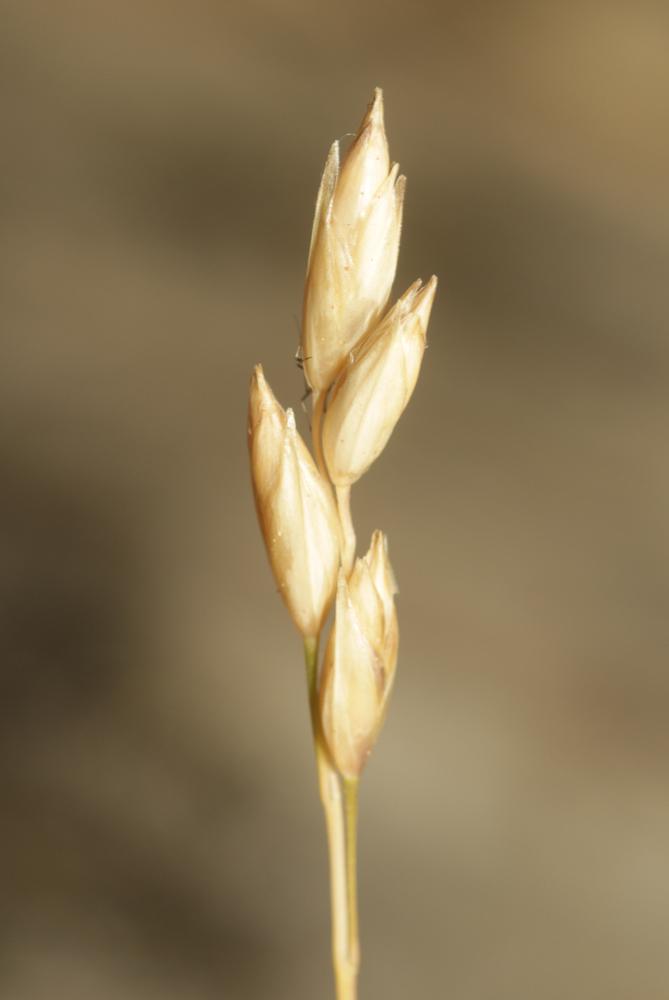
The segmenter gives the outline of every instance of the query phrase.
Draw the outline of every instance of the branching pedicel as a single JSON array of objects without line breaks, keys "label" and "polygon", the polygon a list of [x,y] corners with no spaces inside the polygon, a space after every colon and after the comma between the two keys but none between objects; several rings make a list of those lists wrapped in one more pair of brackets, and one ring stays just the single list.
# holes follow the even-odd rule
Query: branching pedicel
[{"label": "branching pedicel", "polygon": [[[377,89],[357,134],[340,167],[338,142],[330,148],[317,200],[305,286],[301,356],[313,400],[312,431],[315,462],[297,431],[292,410],[283,411],[257,365],[250,384],[249,441],[253,486],[259,522],[276,582],[304,644],[312,728],[329,845],[334,969],[338,1000],[356,1000],[359,959],[356,889],[356,829],[358,780],[382,725],[392,687],[398,652],[398,621],[393,598],[397,592],[384,534],[375,530],[368,553],[355,561],[356,542],[350,512],[350,489],[382,451],[415,386],[425,347],[427,326],[437,283],[434,275],[426,285],[417,280],[384,315],[395,274],[400,236],[405,180],[390,163],[384,126],[382,92]],[[335,613],[320,673],[318,669],[318,647],[324,621],[336,596]]]}]

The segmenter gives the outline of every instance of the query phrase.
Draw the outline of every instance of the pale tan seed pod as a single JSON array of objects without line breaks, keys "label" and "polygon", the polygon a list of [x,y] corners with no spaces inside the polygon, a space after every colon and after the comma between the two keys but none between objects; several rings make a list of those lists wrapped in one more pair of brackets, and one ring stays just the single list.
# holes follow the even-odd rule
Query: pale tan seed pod
[{"label": "pale tan seed pod", "polygon": [[310,386],[319,393],[327,391],[345,362],[349,352],[375,323],[386,305],[394,279],[399,248],[405,178],[398,175],[398,166],[390,164],[383,118],[382,92],[378,87],[361,126],[340,168],[338,142],[333,143],[327,159],[316,204],[305,288],[301,347],[305,374]]},{"label": "pale tan seed pod", "polygon": [[264,377],[262,367],[258,364],[251,379],[248,432],[252,479],[257,512],[270,563],[280,592],[295,624],[305,638],[317,637],[334,596],[340,556],[339,525],[331,489],[318,471],[296,428],[292,410],[284,411],[277,401]]},{"label": "pale tan seed pod", "polygon": [[359,479],[384,448],[415,387],[425,349],[427,326],[438,279],[434,275],[424,287],[419,279],[410,287],[356,351],[351,354],[347,365],[335,383],[323,426],[323,451],[331,480],[339,488],[349,487]]},{"label": "pale tan seed pod", "polygon": [[380,532],[374,532],[370,549],[364,558],[357,560],[348,583],[343,570],[339,573],[335,619],[325,653],[320,691],[321,722],[331,756],[339,772],[347,779],[358,778],[377,739],[385,713],[395,673],[398,647],[398,627],[394,599],[397,588],[389,561],[385,536]]}]

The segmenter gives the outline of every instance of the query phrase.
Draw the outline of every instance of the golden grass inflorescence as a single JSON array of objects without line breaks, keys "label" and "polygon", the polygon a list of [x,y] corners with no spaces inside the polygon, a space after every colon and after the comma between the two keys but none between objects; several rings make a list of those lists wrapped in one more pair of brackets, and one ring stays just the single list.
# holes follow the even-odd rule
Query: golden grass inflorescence
[{"label": "golden grass inflorescence", "polygon": [[[406,180],[389,158],[381,90],[377,88],[357,133],[341,163],[338,141],[329,150],[317,198],[305,283],[301,348],[304,372],[312,397],[312,456],[297,430],[293,413],[279,406],[259,364],[251,379],[248,432],[253,489],[260,526],[276,583],[290,614],[304,640],[313,734],[330,851],[334,965],[337,1000],[355,1000],[359,957],[356,899],[355,826],[358,780],[384,720],[397,662],[399,631],[394,598],[397,590],[384,533],[375,530],[366,556],[355,560],[356,543],[350,509],[350,489],[382,452],[414,390],[422,362],[437,279],[414,282],[389,310],[387,305],[396,272]],[[334,602],[335,612],[320,672],[318,668],[318,648],[325,621]]]}]

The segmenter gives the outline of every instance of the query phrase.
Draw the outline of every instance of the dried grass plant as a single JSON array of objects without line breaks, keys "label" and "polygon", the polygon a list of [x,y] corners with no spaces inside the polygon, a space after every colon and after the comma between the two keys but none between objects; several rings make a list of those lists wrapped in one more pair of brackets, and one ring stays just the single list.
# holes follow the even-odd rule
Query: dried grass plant
[{"label": "dried grass plant", "polygon": [[[360,959],[356,883],[356,828],[359,778],[384,720],[395,674],[399,632],[394,599],[397,591],[384,534],[375,530],[366,556],[355,559],[356,543],[350,508],[351,488],[383,450],[415,387],[425,348],[427,326],[436,288],[436,278],[414,284],[386,311],[397,264],[406,180],[390,161],[384,124],[382,92],[377,88],[353,142],[341,162],[338,141],[330,148],[318,193],[307,266],[300,356],[312,401],[313,458],[297,431],[293,412],[278,404],[259,365],[254,371],[250,387],[249,442],[253,486],[259,522],[276,582],[304,644],[309,702],[321,800],[325,815],[330,861],[333,959],[337,1000],[355,1000]],[[321,633],[333,602],[335,611],[320,670],[318,666]]]}]

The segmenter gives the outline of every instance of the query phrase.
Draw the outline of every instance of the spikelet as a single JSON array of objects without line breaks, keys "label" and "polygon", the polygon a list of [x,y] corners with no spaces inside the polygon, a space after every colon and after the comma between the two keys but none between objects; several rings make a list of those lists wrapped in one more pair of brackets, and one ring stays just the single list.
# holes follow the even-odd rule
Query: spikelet
[{"label": "spikelet", "polygon": [[365,557],[357,560],[348,583],[341,570],[337,590],[335,619],[325,654],[320,693],[322,726],[332,759],[342,776],[349,779],[359,777],[378,735],[394,679],[398,648],[398,624],[393,600],[397,589],[388,557],[386,537],[378,530],[373,536],[370,548]]},{"label": "spikelet", "polygon": [[332,145],[326,163],[316,204],[305,288],[301,347],[305,374],[310,386],[319,393],[327,391],[344,363],[349,352],[377,320],[386,305],[395,275],[399,247],[405,179],[398,175],[398,166],[390,164],[383,118],[382,92],[378,87],[356,136],[340,168],[338,142]]},{"label": "spikelet", "polygon": [[339,526],[331,490],[318,471],[309,452],[299,436],[292,411],[284,411],[275,398],[258,364],[251,379],[248,432],[253,486],[257,512],[270,563],[279,589],[295,624],[305,638],[317,637],[334,596],[339,558]]},{"label": "spikelet", "polygon": [[358,480],[384,448],[415,387],[425,349],[427,326],[438,279],[432,277],[425,287],[418,280],[408,289],[377,327],[350,358],[334,387],[323,426],[323,448],[329,475],[333,483],[340,487],[349,486]]}]

